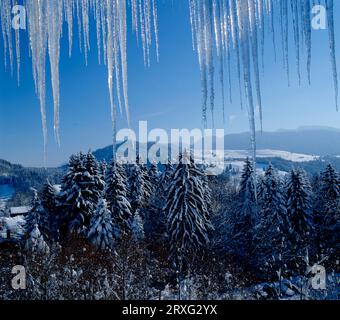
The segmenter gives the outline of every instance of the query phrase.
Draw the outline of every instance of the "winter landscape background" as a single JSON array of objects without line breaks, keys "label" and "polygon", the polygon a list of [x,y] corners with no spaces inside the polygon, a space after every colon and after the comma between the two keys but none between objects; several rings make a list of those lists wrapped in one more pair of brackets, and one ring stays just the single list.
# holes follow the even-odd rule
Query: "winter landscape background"
[{"label": "winter landscape background", "polygon": [[[0,74],[0,299],[70,300],[129,300],[157,299],[334,300],[340,298],[340,141],[337,64],[339,56],[336,45],[340,15],[339,4],[332,0],[208,0],[169,1],[153,0],[62,0],[58,1],[0,0],[0,61],[4,61],[4,70]],[[216,175],[207,174],[211,168],[209,160],[200,165],[191,154],[192,144],[176,158],[171,152],[166,163],[144,162],[138,156],[131,163],[124,163],[115,157],[117,130],[127,127],[137,132],[139,121],[147,121],[149,130],[161,128],[168,132],[174,128],[220,128],[225,130],[223,149],[223,170]],[[12,283],[12,267],[23,265],[26,271],[26,289],[14,290]],[[152,147],[152,143],[137,143],[137,147]],[[21,19],[12,22],[17,13]]]}]

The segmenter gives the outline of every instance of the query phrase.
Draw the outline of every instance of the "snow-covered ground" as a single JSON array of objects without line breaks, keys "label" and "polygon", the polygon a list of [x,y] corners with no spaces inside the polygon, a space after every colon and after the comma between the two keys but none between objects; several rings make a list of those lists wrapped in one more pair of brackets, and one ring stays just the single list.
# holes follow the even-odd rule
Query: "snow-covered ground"
[{"label": "snow-covered ground", "polygon": [[[205,152],[205,163],[212,165],[212,168],[207,169],[213,174],[218,174],[222,173],[227,166],[231,165],[233,169],[237,172],[241,172],[243,168],[244,164],[244,160],[247,158],[252,158],[252,150],[224,150],[226,151],[213,152],[213,156],[211,158],[211,152]],[[277,158],[289,161],[298,163],[314,161],[320,159],[320,156],[309,155],[305,154],[295,153],[279,150],[261,149],[257,151],[257,158]],[[264,173],[265,167],[257,162],[257,173],[260,175]],[[285,175],[287,173],[283,171],[277,172],[281,175]],[[195,157],[196,160],[200,159]],[[196,154],[200,154],[199,152]]]},{"label": "snow-covered ground", "polygon": [[[297,162],[308,162],[317,160],[321,157],[317,156],[297,153],[294,153],[286,151],[266,149],[259,150],[257,150],[257,158],[280,158],[288,161]],[[230,159],[244,159],[252,156],[252,151],[244,150],[225,150],[225,159],[229,160]]]},{"label": "snow-covered ground", "polygon": [[25,220],[23,216],[12,217],[14,218],[4,217],[0,217],[0,242],[2,238],[3,239],[6,239],[7,235],[7,230],[9,230],[11,234],[11,238],[17,239],[21,238],[24,232],[24,228]]}]

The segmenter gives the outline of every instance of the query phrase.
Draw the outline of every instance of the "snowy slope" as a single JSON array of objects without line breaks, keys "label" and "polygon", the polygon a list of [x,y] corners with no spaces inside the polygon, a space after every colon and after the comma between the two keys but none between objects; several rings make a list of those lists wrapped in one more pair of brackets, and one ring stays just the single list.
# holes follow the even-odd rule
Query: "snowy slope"
[{"label": "snowy slope", "polygon": [[[257,157],[260,158],[280,158],[288,161],[297,162],[305,162],[314,161],[320,159],[320,157],[311,155],[296,153],[286,151],[267,149],[262,149],[258,150],[257,151]],[[253,151],[241,150],[226,150],[225,153],[225,159],[229,160],[236,159],[244,159],[252,156],[251,153]]]}]

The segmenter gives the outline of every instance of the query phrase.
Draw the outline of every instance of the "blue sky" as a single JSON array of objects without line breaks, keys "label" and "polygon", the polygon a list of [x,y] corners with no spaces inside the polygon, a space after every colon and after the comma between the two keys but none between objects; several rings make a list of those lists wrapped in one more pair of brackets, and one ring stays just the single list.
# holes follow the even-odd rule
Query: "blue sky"
[{"label": "blue sky", "polygon": [[[200,77],[197,58],[192,49],[188,7],[186,1],[177,0],[172,2],[159,1],[159,24],[160,60],[158,64],[153,57],[151,68],[146,69],[143,64],[142,49],[137,47],[135,36],[130,33],[128,37],[129,91],[132,125],[135,129],[139,120],[147,120],[150,128],[198,128],[202,127]],[[91,47],[88,66],[86,67],[75,38],[72,57],[68,58],[68,43],[65,35],[62,42],[62,54],[60,66],[61,94],[61,148],[56,145],[53,134],[53,106],[49,76],[47,71],[47,109],[49,136],[47,166],[54,166],[65,162],[70,154],[81,150],[96,149],[111,144],[111,126],[106,67],[98,65],[95,32],[92,28],[91,37]],[[302,86],[298,86],[295,68],[294,51],[290,51],[291,69],[291,86],[287,87],[287,79],[281,63],[280,46],[278,41],[278,62],[274,62],[271,40],[267,37],[264,74],[261,78],[264,112],[264,130],[293,129],[300,126],[313,125],[336,127],[340,128],[340,115],[335,110],[332,76],[330,66],[327,29],[313,32],[312,85],[307,85],[307,77],[303,63]],[[43,166],[43,146],[39,105],[34,88],[31,62],[28,56],[27,39],[22,42],[22,59],[21,86],[17,86],[16,78],[5,72],[2,64],[0,71],[0,158],[30,166]],[[226,133],[248,131],[248,121],[245,110],[241,110],[238,98],[237,80],[234,73],[233,82],[233,104],[226,106],[227,123],[223,124],[221,112],[216,111],[216,128],[225,128]],[[217,82],[216,110],[221,110],[221,100],[219,83]],[[336,18],[335,16],[336,29],[339,29],[340,5],[335,2]],[[120,129],[127,126],[124,116],[118,120]],[[0,61],[3,61],[3,44],[0,40]],[[336,32],[338,46],[340,46],[339,32]],[[340,48],[336,53],[340,65]]]}]

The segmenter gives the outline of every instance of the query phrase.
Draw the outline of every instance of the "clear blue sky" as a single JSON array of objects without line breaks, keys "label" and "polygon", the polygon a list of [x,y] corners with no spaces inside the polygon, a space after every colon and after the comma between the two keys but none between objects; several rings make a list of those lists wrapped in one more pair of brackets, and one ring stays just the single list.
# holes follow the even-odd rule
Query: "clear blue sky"
[{"label": "clear blue sky", "polygon": [[[160,62],[153,61],[150,69],[145,69],[143,63],[142,50],[136,46],[135,36],[129,33],[128,45],[129,81],[129,90],[132,124],[134,128],[140,120],[147,120],[150,128],[189,128],[201,127],[201,99],[200,78],[197,58],[192,49],[188,7],[186,1],[177,0],[172,2],[159,1],[159,18]],[[92,28],[91,37],[92,46],[87,67],[77,45],[78,41],[74,39],[73,55],[69,59],[66,35],[62,42],[62,54],[60,66],[61,92],[61,149],[55,144],[53,133],[53,105],[48,71],[47,74],[47,109],[49,133],[48,156],[47,165],[54,166],[65,162],[70,154],[81,150],[96,149],[111,144],[111,128],[106,67],[98,65],[95,32]],[[279,41],[277,45],[279,54],[277,63],[274,62],[271,40],[266,38],[265,75],[261,78],[264,110],[264,130],[271,131],[283,128],[292,129],[307,125],[316,125],[340,127],[340,114],[335,111],[333,87],[329,56],[327,29],[313,32],[312,86],[307,85],[305,68],[303,68],[303,85],[298,86],[295,68],[294,51],[290,51],[291,69],[291,86],[287,87],[287,78],[282,67]],[[27,39],[22,42],[22,59],[21,86],[17,87],[16,78],[0,67],[0,158],[30,166],[43,166],[43,146],[39,105],[34,88],[31,62],[27,52]],[[225,128],[227,133],[249,130],[246,112],[241,110],[238,98],[237,78],[233,77],[234,104],[226,106],[227,121]],[[335,2],[336,18],[337,56],[340,66],[340,32],[338,23],[340,16],[340,5]],[[216,127],[223,128],[222,113],[216,112]],[[216,110],[221,109],[221,100],[217,83]],[[127,126],[124,117],[119,119],[119,128]],[[0,40],[0,61],[3,61],[3,44]]]}]

